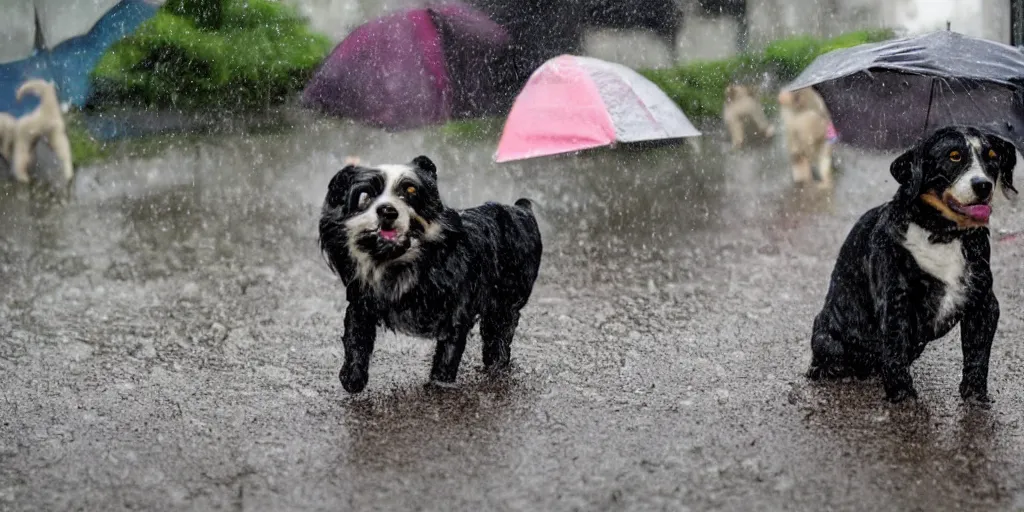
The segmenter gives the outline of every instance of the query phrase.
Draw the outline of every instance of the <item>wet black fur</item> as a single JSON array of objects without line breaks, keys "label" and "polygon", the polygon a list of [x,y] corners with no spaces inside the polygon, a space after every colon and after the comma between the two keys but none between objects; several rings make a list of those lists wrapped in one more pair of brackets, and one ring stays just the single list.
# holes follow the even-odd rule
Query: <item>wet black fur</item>
[{"label": "wet black fur", "polygon": [[[812,339],[812,362],[807,374],[810,379],[881,376],[887,398],[895,403],[916,395],[909,369],[929,342],[941,337],[960,322],[963,357],[963,373],[959,391],[964,400],[989,402],[987,385],[990,351],[1001,311],[992,289],[989,232],[986,227],[962,229],[919,199],[920,192],[934,188],[940,192],[960,173],[948,159],[948,149],[967,133],[981,137],[984,142],[998,152],[997,159],[984,161],[984,171],[1013,192],[1012,172],[1017,160],[1014,145],[998,137],[972,128],[948,127],[938,130],[895,160],[889,170],[901,186],[892,201],[868,211],[857,221],[842,246],[831,279],[823,309],[814,320]],[[937,326],[936,318],[946,285],[921,269],[909,251],[902,244],[911,221],[927,230],[933,243],[960,239],[965,262],[965,304]]]},{"label": "wet black fur", "polygon": [[419,195],[422,199],[410,205],[428,222],[443,222],[443,238],[435,242],[424,242],[419,256],[405,265],[392,269],[382,281],[384,287],[392,286],[403,272],[416,271],[415,285],[396,300],[379,293],[358,278],[354,261],[346,246],[348,236],[343,221],[359,213],[354,207],[359,183],[375,179],[376,170],[351,165],[339,171],[330,182],[320,221],[320,245],[332,268],[347,288],[347,305],[343,337],[345,360],[339,376],[345,390],[354,393],[362,391],[368,380],[368,369],[379,325],[415,336],[436,339],[436,347],[430,375],[431,382],[454,383],[470,329],[479,321],[484,365],[489,369],[502,369],[509,365],[511,344],[520,316],[520,310],[526,305],[538,274],[542,252],[541,237],[530,200],[520,199],[512,206],[490,203],[463,211],[445,207],[438,194],[436,168],[426,156],[413,160],[413,166],[422,183]]}]

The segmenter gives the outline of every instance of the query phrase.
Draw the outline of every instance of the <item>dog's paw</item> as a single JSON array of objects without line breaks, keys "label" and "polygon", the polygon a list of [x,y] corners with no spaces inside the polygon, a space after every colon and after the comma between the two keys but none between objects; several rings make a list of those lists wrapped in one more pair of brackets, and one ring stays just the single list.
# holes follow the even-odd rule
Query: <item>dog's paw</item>
[{"label": "dog's paw", "polygon": [[368,371],[359,369],[354,366],[345,364],[339,373],[339,378],[344,389],[350,393],[358,393],[363,391],[368,381]]},{"label": "dog's paw", "polygon": [[456,372],[440,371],[431,371],[429,382],[441,385],[453,385],[456,380]]},{"label": "dog's paw", "polygon": [[989,396],[986,389],[980,389],[976,386],[972,386],[962,383],[960,386],[960,394],[964,402],[968,404],[987,408],[991,407],[993,401]]},{"label": "dog's paw", "polygon": [[812,381],[819,381],[825,379],[827,376],[827,370],[825,367],[812,365],[805,373],[805,378]]},{"label": "dog's paw", "polygon": [[994,401],[987,396],[980,397],[970,396],[964,398],[963,401],[964,405],[974,408],[983,409],[987,410],[992,408]]},{"label": "dog's paw", "polygon": [[458,366],[454,366],[454,368],[447,368],[443,365],[437,365],[431,369],[429,380],[432,382],[446,384],[453,384],[456,380],[458,372]]},{"label": "dog's paw", "polygon": [[827,364],[825,365],[811,365],[805,374],[806,378],[812,381],[831,380],[839,380],[849,376],[853,373],[847,366],[836,364]]},{"label": "dog's paw", "polygon": [[511,363],[511,356],[508,349],[502,350],[497,347],[487,347],[490,349],[485,349],[483,355],[483,366],[489,371],[502,371],[508,368]]},{"label": "dog's paw", "polygon": [[912,399],[916,400],[918,397],[916,390],[912,385],[907,385],[886,390],[886,400],[893,404],[897,404],[905,401],[908,399]]},{"label": "dog's paw", "polygon": [[913,384],[913,380],[908,367],[894,364],[883,367],[882,376],[882,380],[886,395],[886,399],[892,403],[899,403],[911,398],[916,399],[918,396],[915,388]]}]

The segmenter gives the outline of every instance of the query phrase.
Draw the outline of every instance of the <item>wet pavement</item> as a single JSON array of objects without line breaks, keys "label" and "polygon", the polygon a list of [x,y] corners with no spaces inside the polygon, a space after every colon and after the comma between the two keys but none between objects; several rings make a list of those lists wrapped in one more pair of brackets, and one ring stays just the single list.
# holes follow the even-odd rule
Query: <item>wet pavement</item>
[{"label": "wet pavement", "polygon": [[[880,510],[1024,510],[1024,351],[1020,346],[1024,242],[995,243],[992,258],[1003,313],[993,353],[990,389],[997,403],[988,411],[962,407],[957,395],[960,361],[957,333],[931,345],[913,371],[921,397],[917,403],[886,406],[878,382],[813,385],[801,378],[809,360],[809,333],[842,238],[859,214],[892,194],[886,155],[863,155],[844,148],[836,193],[794,189],[778,147],[726,154],[721,134],[712,132],[699,144],[639,152],[622,150],[504,165],[491,164],[492,142],[457,144],[432,131],[389,135],[341,123],[303,121],[302,131],[188,140],[144,158],[123,158],[81,171],[68,200],[56,200],[39,190],[0,185],[0,510]],[[432,342],[381,334],[366,392],[350,397],[339,384],[344,293],[316,249],[316,217],[328,180],[347,154],[372,162],[406,161],[422,152],[436,159],[444,198],[457,207],[530,196],[539,204],[546,247],[541,274],[513,345],[514,372],[497,380],[480,374],[480,339],[473,333],[455,390],[425,390]],[[993,223],[997,229],[1024,230],[1024,212],[1000,203]]]}]

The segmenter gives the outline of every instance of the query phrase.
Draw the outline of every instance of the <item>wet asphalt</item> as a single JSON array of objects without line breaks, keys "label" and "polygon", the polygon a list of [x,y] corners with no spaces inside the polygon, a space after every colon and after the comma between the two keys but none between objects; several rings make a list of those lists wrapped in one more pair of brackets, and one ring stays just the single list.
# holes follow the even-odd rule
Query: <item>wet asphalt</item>
[{"label": "wet asphalt", "polygon": [[[805,381],[811,321],[821,305],[838,247],[857,216],[895,191],[887,170],[891,156],[844,149],[836,192],[795,189],[777,145],[727,154],[722,134],[710,130],[699,145],[612,151],[502,165],[492,164],[493,141],[458,143],[433,130],[387,135],[350,124],[303,119],[296,131],[184,139],[168,149],[82,169],[66,199],[37,188],[0,184],[0,510],[1024,510],[1024,459],[1023,240],[994,243],[992,262],[1003,313],[991,361],[992,410],[963,407],[957,395],[960,367],[958,331],[931,345],[912,369],[921,397],[915,404],[886,405],[877,381],[817,385]],[[528,196],[537,201],[546,248],[540,277],[513,345],[514,371],[499,379],[480,374],[480,342],[474,330],[455,389],[426,389],[432,343],[387,333],[379,337],[366,392],[348,396],[336,378],[342,359],[343,290],[316,250],[316,218],[327,182],[348,154],[373,162],[407,161],[421,152],[438,162],[443,197],[455,207]],[[1024,230],[1024,212],[999,203],[992,225],[996,230]]]}]

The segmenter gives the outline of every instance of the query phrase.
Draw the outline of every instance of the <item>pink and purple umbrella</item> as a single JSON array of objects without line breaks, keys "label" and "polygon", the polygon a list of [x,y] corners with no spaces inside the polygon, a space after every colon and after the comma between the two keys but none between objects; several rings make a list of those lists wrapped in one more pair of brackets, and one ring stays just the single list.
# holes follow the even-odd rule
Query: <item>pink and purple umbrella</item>
[{"label": "pink and purple umbrella", "polygon": [[671,140],[701,135],[674,102],[657,86],[628,67],[594,58],[563,55],[546,62],[534,72],[516,99],[508,116],[495,157],[497,163],[577,151],[622,143]]},{"label": "pink and purple umbrella", "polygon": [[405,129],[443,122],[454,117],[488,114],[491,98],[498,96],[501,84],[492,64],[503,57],[508,50],[508,36],[504,30],[482,13],[458,1],[432,7],[402,10],[361,25],[340,43],[325,60],[303,91],[302,102],[305,106],[384,128]]}]

